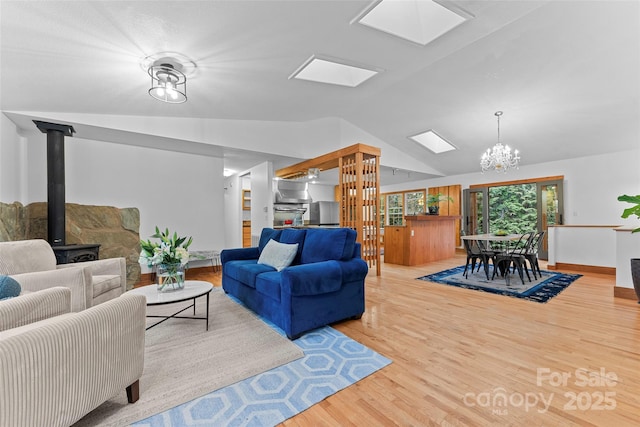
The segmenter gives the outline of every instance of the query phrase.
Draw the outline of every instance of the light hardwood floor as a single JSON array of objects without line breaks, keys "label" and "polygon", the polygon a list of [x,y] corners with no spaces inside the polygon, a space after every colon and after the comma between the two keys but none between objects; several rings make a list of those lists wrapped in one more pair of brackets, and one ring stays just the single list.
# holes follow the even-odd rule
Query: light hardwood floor
[{"label": "light hardwood floor", "polygon": [[[487,426],[492,425],[535,426],[640,426],[640,305],[633,301],[613,297],[614,276],[586,273],[558,296],[544,304],[416,280],[420,276],[464,264],[463,255],[448,260],[415,267],[383,264],[381,277],[371,273],[366,281],[366,312],[362,319],[333,325],[336,329],[392,360],[392,364],[284,422],[282,426]],[[200,277],[220,285],[220,273],[210,274]]]}]

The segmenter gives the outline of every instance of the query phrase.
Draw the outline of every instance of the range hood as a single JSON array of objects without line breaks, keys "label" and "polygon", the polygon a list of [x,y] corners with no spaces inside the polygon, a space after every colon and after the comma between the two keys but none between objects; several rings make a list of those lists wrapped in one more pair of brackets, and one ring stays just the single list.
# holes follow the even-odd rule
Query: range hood
[{"label": "range hood", "polygon": [[312,199],[309,194],[308,189],[308,183],[303,181],[287,180],[277,180],[275,196],[275,203],[294,203],[298,204],[311,203]]}]

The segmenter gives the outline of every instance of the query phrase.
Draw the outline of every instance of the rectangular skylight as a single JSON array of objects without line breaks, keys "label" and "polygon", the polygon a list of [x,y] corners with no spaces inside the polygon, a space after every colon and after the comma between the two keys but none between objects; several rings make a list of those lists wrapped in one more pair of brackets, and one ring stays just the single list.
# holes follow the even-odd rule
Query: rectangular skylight
[{"label": "rectangular skylight", "polygon": [[314,55],[310,58],[288,78],[298,79],[345,86],[351,87],[355,87],[379,73],[377,70],[369,69],[354,65],[350,65],[332,60],[320,58]]},{"label": "rectangular skylight", "polygon": [[442,138],[432,130],[431,130],[409,137],[409,138],[417,142],[434,153],[437,154],[449,151],[456,150],[454,146]]},{"label": "rectangular skylight", "polygon": [[381,0],[368,8],[353,21],[361,24],[419,44],[425,45],[464,22],[473,16],[462,11],[457,13],[432,0]]}]

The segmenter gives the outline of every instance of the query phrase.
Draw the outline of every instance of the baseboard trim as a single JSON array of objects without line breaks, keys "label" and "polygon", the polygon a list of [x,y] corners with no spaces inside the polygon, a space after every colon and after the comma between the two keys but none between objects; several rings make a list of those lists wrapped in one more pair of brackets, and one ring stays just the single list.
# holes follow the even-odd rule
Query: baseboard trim
[{"label": "baseboard trim", "polygon": [[616,286],[615,288],[614,286],[614,297],[633,300],[638,300],[634,289]]},{"label": "baseboard trim", "polygon": [[[188,268],[185,272],[185,278],[190,281],[192,275],[196,275],[200,273],[211,272],[212,268],[214,272],[219,271],[219,266],[206,266],[200,267]],[[150,285],[155,283],[155,273],[151,272],[152,273],[142,273],[138,282],[134,286],[134,288]]]},{"label": "baseboard trim", "polygon": [[615,277],[616,271],[616,267],[610,267],[596,266],[575,264],[565,263],[557,263],[554,265],[547,264],[547,270],[570,270],[601,274],[614,275]]}]

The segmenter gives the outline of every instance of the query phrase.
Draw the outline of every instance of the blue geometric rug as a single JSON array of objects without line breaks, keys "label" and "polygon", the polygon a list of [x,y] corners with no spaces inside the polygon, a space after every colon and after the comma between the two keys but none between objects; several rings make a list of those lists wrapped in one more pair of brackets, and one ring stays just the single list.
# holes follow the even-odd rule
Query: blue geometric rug
[{"label": "blue geometric rug", "polygon": [[509,275],[509,282],[498,275],[492,280],[493,266],[489,265],[489,280],[487,280],[483,267],[480,271],[469,272],[468,278],[463,277],[464,266],[457,267],[417,278],[421,280],[488,292],[503,295],[544,303],[558,294],[583,275],[575,274],[565,274],[542,270],[536,281],[530,270],[531,282],[529,282],[525,273],[523,285],[517,272]]},{"label": "blue geometric rug", "polygon": [[[198,426],[222,427],[227,426],[274,426],[388,365],[391,361],[334,329],[328,326],[308,333],[294,341],[306,353],[303,358],[210,393],[199,398],[133,424],[137,426],[159,427]],[[268,322],[277,331],[283,334],[281,330]]]}]

